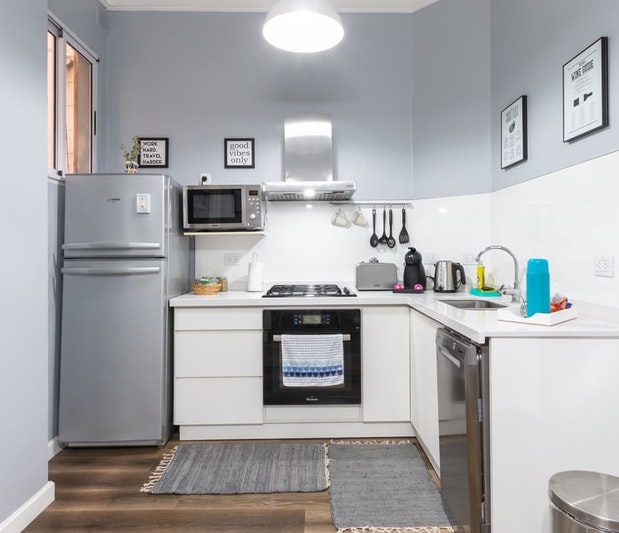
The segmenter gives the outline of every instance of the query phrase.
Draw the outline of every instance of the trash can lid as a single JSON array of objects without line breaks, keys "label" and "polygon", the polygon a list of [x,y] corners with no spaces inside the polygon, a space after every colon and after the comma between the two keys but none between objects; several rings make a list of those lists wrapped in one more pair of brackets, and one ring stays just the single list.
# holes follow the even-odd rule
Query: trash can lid
[{"label": "trash can lid", "polygon": [[590,526],[604,528],[609,531],[619,532],[619,478],[611,475],[588,471],[565,471],[553,475],[549,481],[549,495],[552,502],[559,509]]}]

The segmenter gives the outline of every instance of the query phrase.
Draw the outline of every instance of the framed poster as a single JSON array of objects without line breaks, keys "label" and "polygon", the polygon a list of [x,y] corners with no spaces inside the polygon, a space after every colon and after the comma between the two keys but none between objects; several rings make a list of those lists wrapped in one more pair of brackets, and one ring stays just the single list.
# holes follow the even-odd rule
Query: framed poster
[{"label": "framed poster", "polygon": [[526,95],[522,95],[501,111],[501,168],[504,169],[516,164],[527,159],[527,99]]},{"label": "framed poster", "polygon": [[140,150],[138,158],[138,163],[139,167],[159,168],[167,168],[169,165],[168,158],[169,142],[169,138],[146,138],[140,137]]},{"label": "framed poster", "polygon": [[226,138],[224,141],[224,156],[225,168],[255,168],[254,157],[254,138]]},{"label": "framed poster", "polygon": [[563,142],[572,141],[609,125],[608,106],[608,37],[602,37],[596,41],[569,61],[563,65]]}]

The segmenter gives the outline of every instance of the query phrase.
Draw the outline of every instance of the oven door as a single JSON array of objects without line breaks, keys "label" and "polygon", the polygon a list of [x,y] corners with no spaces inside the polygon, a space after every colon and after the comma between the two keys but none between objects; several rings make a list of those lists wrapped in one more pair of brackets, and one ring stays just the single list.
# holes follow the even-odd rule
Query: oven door
[{"label": "oven door", "polygon": [[[352,405],[361,403],[361,359],[360,310],[264,310],[263,315],[263,405]],[[341,370],[336,370],[339,356],[338,350],[329,351],[341,341]],[[301,365],[297,371],[291,371],[291,360]],[[302,363],[304,357],[308,358],[306,364]],[[335,370],[330,371],[329,365]]]}]

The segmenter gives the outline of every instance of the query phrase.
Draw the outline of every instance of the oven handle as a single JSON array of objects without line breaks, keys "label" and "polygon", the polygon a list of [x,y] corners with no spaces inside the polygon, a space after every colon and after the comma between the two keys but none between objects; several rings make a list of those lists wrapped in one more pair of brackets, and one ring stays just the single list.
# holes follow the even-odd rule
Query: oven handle
[{"label": "oven handle", "polygon": [[[351,335],[349,334],[342,334],[342,341],[346,342],[351,340]],[[273,334],[272,341],[275,342],[281,342],[281,335],[279,335],[275,334],[274,336]]]}]

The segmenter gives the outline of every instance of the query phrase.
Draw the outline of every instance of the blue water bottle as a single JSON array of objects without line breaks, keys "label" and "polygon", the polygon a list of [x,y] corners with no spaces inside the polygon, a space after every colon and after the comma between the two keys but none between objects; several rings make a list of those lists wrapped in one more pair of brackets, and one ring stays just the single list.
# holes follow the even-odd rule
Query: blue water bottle
[{"label": "blue water bottle", "polygon": [[548,260],[544,259],[536,259],[528,259],[526,282],[526,296],[527,318],[537,313],[550,313],[550,286]]}]

